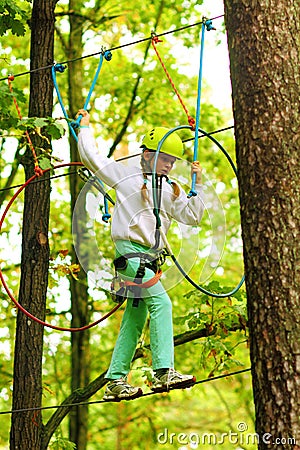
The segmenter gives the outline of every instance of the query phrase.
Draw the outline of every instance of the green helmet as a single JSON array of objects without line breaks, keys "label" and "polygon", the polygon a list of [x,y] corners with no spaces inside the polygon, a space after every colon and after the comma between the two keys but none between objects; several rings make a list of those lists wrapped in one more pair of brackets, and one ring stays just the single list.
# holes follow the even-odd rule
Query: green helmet
[{"label": "green helmet", "polygon": [[[161,152],[171,155],[177,158],[182,158],[183,154],[183,145],[182,141],[176,132],[173,132],[165,139],[160,149]],[[147,133],[144,137],[142,143],[142,147],[147,149],[157,151],[158,145],[161,140],[170,130],[164,127],[157,127],[147,132]]]}]

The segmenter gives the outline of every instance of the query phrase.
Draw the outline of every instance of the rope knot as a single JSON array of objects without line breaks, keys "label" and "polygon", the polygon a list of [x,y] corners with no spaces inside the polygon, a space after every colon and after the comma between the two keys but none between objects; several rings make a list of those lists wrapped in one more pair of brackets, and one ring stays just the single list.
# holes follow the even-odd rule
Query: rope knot
[{"label": "rope knot", "polygon": [[195,126],[196,122],[194,118],[192,116],[188,116],[188,122],[194,132],[195,129]]},{"label": "rope knot", "polygon": [[107,223],[108,223],[109,219],[111,218],[111,214],[107,213],[106,213],[102,215],[102,220]]},{"label": "rope knot", "polygon": [[34,169],[35,174],[38,176],[38,177],[43,175],[43,171],[37,164]]},{"label": "rope knot", "polygon": [[54,65],[54,69],[56,72],[63,73],[67,66],[60,63],[58,63]]},{"label": "rope knot", "polygon": [[152,42],[156,43],[154,44],[161,42],[163,42],[163,40],[159,39],[159,38],[153,31],[151,34],[152,38]]},{"label": "rope knot", "polygon": [[212,24],[212,20],[210,19],[206,19],[204,16],[203,18],[203,23],[205,26],[207,31],[216,30],[216,28],[214,28]]},{"label": "rope knot", "polygon": [[70,122],[70,126],[74,129],[76,129],[80,127],[80,121],[82,117],[81,114],[76,121],[74,121]]},{"label": "rope knot", "polygon": [[107,50],[108,51],[104,51],[104,55],[103,53],[105,59],[108,61],[110,61],[112,58],[112,54],[111,52]]}]

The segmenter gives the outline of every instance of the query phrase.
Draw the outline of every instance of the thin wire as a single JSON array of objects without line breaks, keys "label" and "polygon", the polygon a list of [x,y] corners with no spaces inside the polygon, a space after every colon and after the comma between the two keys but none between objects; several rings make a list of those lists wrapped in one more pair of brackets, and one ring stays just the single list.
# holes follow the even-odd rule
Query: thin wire
[{"label": "thin wire", "polygon": [[[202,25],[203,21],[192,24],[188,25],[172,30],[161,33],[156,35],[159,37],[174,33],[185,30],[189,28],[197,26]],[[112,51],[124,48],[129,46],[138,44],[152,39],[152,36],[145,38],[124,44],[108,49],[108,51]],[[14,78],[26,75],[40,71],[50,69],[53,67],[53,64],[41,67],[20,73],[14,75]],[[97,56],[102,53],[102,49],[101,51],[93,53],[79,57],[71,59],[61,62],[61,64],[67,64],[95,56]],[[224,17],[224,14],[215,17],[209,20],[215,20]],[[0,81],[4,81],[8,79],[9,76],[1,78],[0,77]]]},{"label": "thin wire", "polygon": [[[0,415],[10,414],[17,413],[25,412],[38,411],[53,409],[69,408],[74,407],[89,405],[105,403],[111,403],[113,402],[108,402],[104,400],[97,400],[99,401],[80,402],[69,404],[65,404],[49,406],[41,407],[24,408],[20,409],[10,410],[0,412]],[[251,367],[250,368],[244,369],[226,374],[219,375],[214,377],[207,378],[202,380],[196,381],[195,385],[213,381],[224,378],[241,374],[247,372],[251,371]],[[140,398],[145,397],[157,394],[160,392],[150,392],[143,394]],[[172,391],[168,391],[169,394]]]}]

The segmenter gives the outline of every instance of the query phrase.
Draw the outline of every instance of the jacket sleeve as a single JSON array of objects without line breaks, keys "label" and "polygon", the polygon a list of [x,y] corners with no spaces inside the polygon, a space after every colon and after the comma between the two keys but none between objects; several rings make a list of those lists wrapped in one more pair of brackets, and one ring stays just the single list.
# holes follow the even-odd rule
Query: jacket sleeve
[{"label": "jacket sleeve", "polygon": [[196,185],[195,188],[198,194],[189,198],[182,188],[178,198],[174,200],[171,204],[171,216],[177,221],[183,223],[187,225],[198,226],[202,218],[205,207],[203,189],[203,185]]},{"label": "jacket sleeve", "polygon": [[124,177],[124,166],[107,157],[100,153],[90,128],[81,128],[78,135],[78,148],[80,156],[82,162],[93,174],[98,175],[101,180],[112,188]]}]

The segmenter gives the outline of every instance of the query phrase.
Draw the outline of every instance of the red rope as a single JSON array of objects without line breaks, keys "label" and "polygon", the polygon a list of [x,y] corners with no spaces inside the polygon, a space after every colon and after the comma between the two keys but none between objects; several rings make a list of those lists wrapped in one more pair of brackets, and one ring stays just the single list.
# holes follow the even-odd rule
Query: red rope
[{"label": "red rope", "polygon": [[[29,134],[27,130],[26,129],[25,133],[28,143],[33,155],[34,163],[34,171],[37,176],[39,176],[43,175],[43,170],[39,167],[38,160],[32,141]],[[15,105],[19,119],[22,120],[22,115],[16,98],[13,92],[12,81],[14,80],[14,76],[12,75],[8,77],[8,83],[10,91],[13,96],[13,101]]]},{"label": "red rope", "polygon": [[[4,288],[9,296],[17,308],[21,311],[28,317],[38,323],[42,325],[56,330],[63,331],[77,332],[86,330],[91,328],[97,325],[112,315],[116,310],[120,308],[121,304],[117,304],[113,309],[96,321],[90,324],[81,327],[75,328],[71,328],[56,326],[46,322],[38,318],[33,315],[22,306],[15,298],[13,294],[8,286],[6,282],[2,271],[0,266],[0,278]],[[6,216],[11,206],[20,193],[24,190],[29,183],[36,179],[38,175],[36,174],[26,181],[16,192],[10,200],[7,205],[0,219],[0,233]],[[42,170],[42,175],[49,171],[68,166],[72,166],[75,165],[80,166],[84,165],[80,162],[73,162],[69,163],[64,163],[48,169]]]},{"label": "red rope", "polygon": [[195,120],[189,113],[187,108],[184,103],[172,79],[169,73],[168,72],[166,67],[160,56],[155,43],[164,42],[157,37],[159,36],[153,35],[152,38],[152,45],[160,62],[167,77],[170,83],[180,102],[187,116],[189,125],[193,128],[191,129],[194,130],[196,121]]}]

